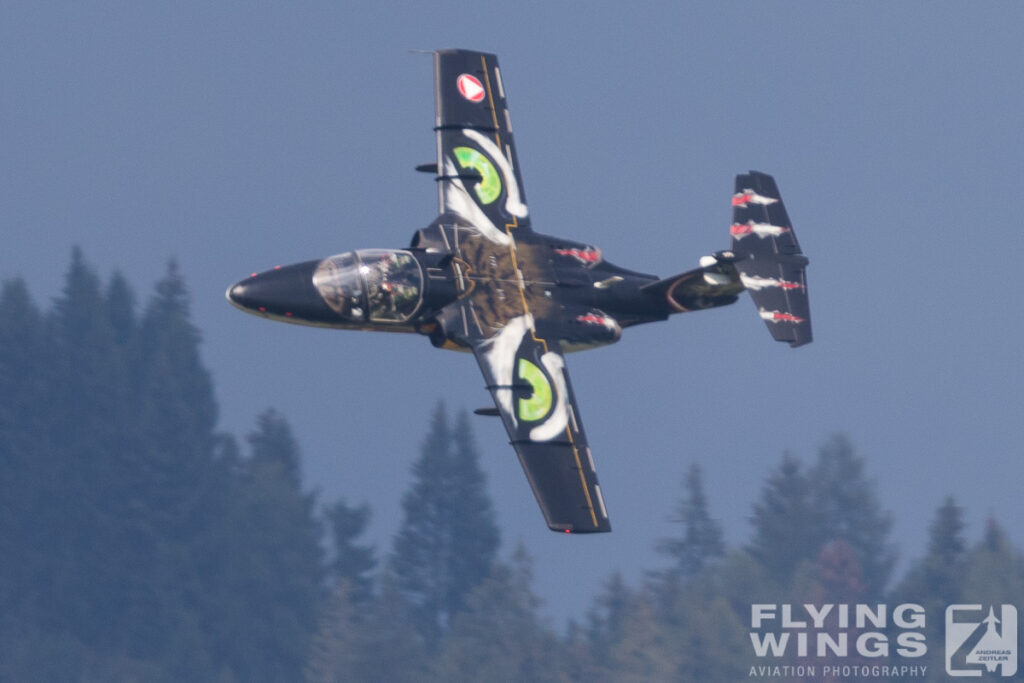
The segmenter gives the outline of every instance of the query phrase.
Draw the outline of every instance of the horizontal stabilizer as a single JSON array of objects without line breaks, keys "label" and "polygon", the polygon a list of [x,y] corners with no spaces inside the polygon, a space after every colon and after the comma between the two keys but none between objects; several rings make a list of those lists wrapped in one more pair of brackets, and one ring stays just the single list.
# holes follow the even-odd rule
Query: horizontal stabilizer
[{"label": "horizontal stabilizer", "polygon": [[806,279],[807,258],[802,252],[774,179],[768,174],[753,171],[736,176],[735,193],[732,198],[733,218],[730,228],[735,266],[739,272],[741,283],[750,293],[761,317],[776,340],[786,342],[795,347],[812,342],[809,302]]}]

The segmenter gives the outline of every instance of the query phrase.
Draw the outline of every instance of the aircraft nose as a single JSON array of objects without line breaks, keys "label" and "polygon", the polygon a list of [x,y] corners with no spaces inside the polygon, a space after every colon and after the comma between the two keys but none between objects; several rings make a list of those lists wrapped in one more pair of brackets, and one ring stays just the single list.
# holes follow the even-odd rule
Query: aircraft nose
[{"label": "aircraft nose", "polygon": [[267,277],[262,273],[253,273],[253,274],[229,287],[226,293],[226,297],[231,304],[247,312],[266,313],[268,308],[268,304],[281,303],[282,293],[276,285],[275,278]]},{"label": "aircraft nose", "polygon": [[261,281],[260,274],[254,272],[250,277],[242,280],[229,287],[226,293],[226,297],[231,304],[248,312],[266,312],[267,295],[273,292],[268,286],[265,280]]},{"label": "aircraft nose", "polygon": [[314,287],[312,278],[319,261],[310,261],[287,266],[278,266],[271,270],[253,274],[228,288],[226,297],[230,303],[246,312],[298,322],[326,322],[337,316],[325,303]]},{"label": "aircraft nose", "polygon": [[248,292],[245,281],[241,281],[229,287],[226,293],[226,297],[228,301],[237,307],[245,309],[250,308]]}]

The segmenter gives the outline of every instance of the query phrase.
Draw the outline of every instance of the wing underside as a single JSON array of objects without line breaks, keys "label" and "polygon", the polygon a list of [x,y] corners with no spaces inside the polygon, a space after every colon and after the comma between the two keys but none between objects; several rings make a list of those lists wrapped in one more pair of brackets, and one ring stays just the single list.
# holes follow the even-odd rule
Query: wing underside
[{"label": "wing underside", "polygon": [[548,525],[551,530],[576,533],[610,531],[610,524],[595,470],[593,458],[577,413],[576,403],[562,354],[557,342],[553,344],[537,337],[529,315],[509,321],[500,334],[474,345],[474,351],[499,413]]},{"label": "wing underside", "polygon": [[528,214],[501,74],[495,55],[465,50],[442,50],[435,53],[437,160],[441,214],[452,213],[467,221],[487,236],[502,241],[506,226],[519,230],[528,229]]},{"label": "wing underside", "polygon": [[437,162],[441,215],[436,226],[458,273],[459,298],[438,316],[447,336],[473,350],[499,413],[549,527],[562,532],[603,532],[611,529],[559,343],[558,328],[563,311],[548,294],[555,281],[550,245],[531,231],[500,70],[495,55],[463,50],[445,50],[435,53]]}]

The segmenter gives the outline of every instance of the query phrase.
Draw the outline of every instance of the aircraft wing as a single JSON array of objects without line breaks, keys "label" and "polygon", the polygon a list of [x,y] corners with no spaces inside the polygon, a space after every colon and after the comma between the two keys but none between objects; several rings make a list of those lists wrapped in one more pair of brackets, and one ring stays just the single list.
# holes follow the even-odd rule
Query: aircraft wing
[{"label": "aircraft wing", "polygon": [[559,343],[539,337],[529,314],[511,319],[497,335],[474,343],[473,349],[499,413],[549,527],[553,530],[569,533],[606,532],[611,529],[598,481],[591,452],[577,414],[576,403]]},{"label": "aircraft wing", "polygon": [[442,214],[454,214],[495,239],[500,239],[510,229],[529,230],[528,213],[501,76],[496,55],[466,50],[442,50],[435,53],[435,75],[437,158],[440,209]]},{"label": "aircraft wing", "polygon": [[558,339],[564,313],[548,294],[555,283],[551,246],[531,230],[500,72],[495,55],[465,50],[443,50],[435,53],[437,162],[441,215],[435,224],[439,238],[452,254],[460,297],[437,316],[445,337],[473,350],[501,418],[550,529],[564,532],[594,532],[611,531]]}]

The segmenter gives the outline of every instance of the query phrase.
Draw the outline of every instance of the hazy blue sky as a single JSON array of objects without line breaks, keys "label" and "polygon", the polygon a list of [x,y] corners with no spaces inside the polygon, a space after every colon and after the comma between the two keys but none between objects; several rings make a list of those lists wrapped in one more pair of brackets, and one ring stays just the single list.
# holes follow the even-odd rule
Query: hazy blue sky
[{"label": "hazy blue sky", "polygon": [[617,345],[568,359],[614,529],[611,535],[571,537],[548,532],[499,421],[473,418],[507,550],[521,540],[536,559],[537,588],[554,618],[579,614],[614,569],[634,580],[661,563],[652,546],[673,531],[669,520],[690,462],[703,464],[710,502],[734,545],[746,541],[750,509],[765,476],[787,449],[806,459],[836,430],[850,434],[896,521],[894,536],[904,560],[920,554],[933,511],[950,492],[966,507],[972,537],[990,513],[1004,522],[1019,545],[1024,438],[1021,302],[1015,287],[1024,240],[1017,210],[1024,172],[1020,35],[1024,3],[701,3],[546,2],[528,3],[48,3],[7,1],[0,7],[0,277],[24,276],[42,306],[58,293],[73,243],[106,275],[118,267],[146,295],[171,256],[178,258],[191,289],[205,358],[215,373],[223,430],[243,434],[261,410],[273,405],[289,417],[302,443],[308,481],[328,502],[341,495],[373,506],[372,538],[386,551],[400,520],[400,501],[433,404],[442,397],[451,410],[472,410],[491,401],[471,357],[434,350],[425,338],[334,332],[269,323],[233,310],[222,297],[226,286],[252,271],[363,247],[402,246],[437,214],[435,182],[412,168],[434,159],[432,60],[409,51],[460,46],[499,53],[535,229],[599,245],[616,264],[666,276],[695,266],[699,256],[727,246],[733,174],[753,168],[775,174],[810,263],[809,278],[816,342],[797,351],[772,341],[750,302],[628,331]]}]

